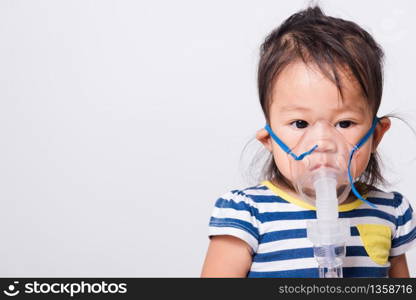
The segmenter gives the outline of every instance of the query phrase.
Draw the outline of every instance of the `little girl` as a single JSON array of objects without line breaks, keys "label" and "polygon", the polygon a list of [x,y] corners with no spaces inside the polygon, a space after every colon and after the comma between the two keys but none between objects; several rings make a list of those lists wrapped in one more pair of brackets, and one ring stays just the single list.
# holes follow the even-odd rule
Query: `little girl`
[{"label": "little girl", "polygon": [[[210,242],[201,277],[318,277],[318,264],[314,256],[312,243],[307,236],[307,222],[316,218],[315,203],[307,200],[299,194],[291,167],[295,160],[301,160],[294,148],[307,130],[320,126],[329,130],[320,133],[331,132],[325,138],[330,141],[334,131],[354,147],[358,154],[351,157],[355,166],[350,177],[357,180],[351,184],[352,191],[339,204],[339,218],[349,218],[351,236],[346,242],[346,255],[343,261],[343,277],[409,277],[405,253],[416,241],[416,222],[412,208],[407,199],[397,192],[385,192],[375,187],[384,182],[378,163],[377,148],[383,136],[390,126],[389,117],[377,117],[382,95],[382,69],[383,51],[370,35],[355,23],[324,15],[316,5],[294,14],[270,34],[262,44],[258,72],[258,85],[260,102],[268,125],[257,132],[256,137],[272,155],[263,181],[255,186],[228,192],[217,200],[209,225]],[[319,146],[316,150],[323,153],[332,151],[329,142],[327,148]]]}]

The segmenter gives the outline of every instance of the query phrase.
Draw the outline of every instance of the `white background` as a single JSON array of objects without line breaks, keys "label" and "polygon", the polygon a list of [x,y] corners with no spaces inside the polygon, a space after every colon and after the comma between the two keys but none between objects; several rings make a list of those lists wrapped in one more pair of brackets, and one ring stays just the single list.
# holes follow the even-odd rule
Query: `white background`
[{"label": "white background", "polygon": [[[215,199],[230,189],[246,187],[250,183],[241,176],[245,163],[239,158],[244,147],[264,123],[256,91],[256,73],[259,46],[269,32],[292,14],[306,6],[307,1],[183,1],[107,1],[10,1],[0,0],[0,237],[0,276],[44,276],[199,277],[208,242],[208,223]],[[385,90],[379,116],[395,111],[412,123],[416,113],[416,103],[414,93],[415,5],[414,1],[349,1],[320,1],[326,14],[355,21],[371,33],[386,51]],[[416,192],[414,180],[416,138],[403,123],[393,120],[393,127],[380,146],[387,176],[394,184],[386,189],[401,191],[416,206]],[[412,250],[407,254],[412,276],[416,276],[416,251]],[[255,151],[259,145],[254,141],[249,148]]]}]

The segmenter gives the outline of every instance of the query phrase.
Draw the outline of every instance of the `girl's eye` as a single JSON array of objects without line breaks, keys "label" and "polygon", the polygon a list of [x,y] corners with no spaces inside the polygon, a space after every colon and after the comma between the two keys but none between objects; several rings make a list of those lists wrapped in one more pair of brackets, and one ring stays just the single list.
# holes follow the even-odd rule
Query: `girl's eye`
[{"label": "girl's eye", "polygon": [[296,128],[301,129],[305,128],[309,125],[308,124],[306,121],[302,120],[297,120],[293,122],[290,124],[296,127]]},{"label": "girl's eye", "polygon": [[343,121],[341,121],[337,124],[341,127],[339,128],[347,128],[354,124],[354,122],[347,120]]}]

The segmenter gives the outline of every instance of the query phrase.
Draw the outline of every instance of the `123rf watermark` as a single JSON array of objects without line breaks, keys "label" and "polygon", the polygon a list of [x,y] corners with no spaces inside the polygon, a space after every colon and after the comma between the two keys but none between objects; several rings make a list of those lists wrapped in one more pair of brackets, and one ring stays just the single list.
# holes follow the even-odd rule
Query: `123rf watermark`
[{"label": "123rf watermark", "polygon": [[93,283],[83,281],[77,282],[39,282],[38,280],[30,281],[22,283],[18,281],[13,281],[13,283],[8,285],[6,289],[3,290],[3,294],[12,297],[23,294],[27,295],[34,294],[54,294],[69,295],[71,298],[78,294],[127,294],[127,283],[109,283],[104,281]]}]

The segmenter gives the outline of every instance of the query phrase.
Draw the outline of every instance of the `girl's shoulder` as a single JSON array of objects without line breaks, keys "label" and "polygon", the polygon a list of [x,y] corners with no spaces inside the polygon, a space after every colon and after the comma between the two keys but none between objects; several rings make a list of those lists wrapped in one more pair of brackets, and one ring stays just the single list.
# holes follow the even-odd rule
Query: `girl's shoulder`
[{"label": "girl's shoulder", "polygon": [[262,197],[266,196],[271,195],[269,189],[265,185],[261,184],[244,187],[232,189],[220,194],[220,196],[217,200],[216,206],[218,206],[219,202],[224,203],[224,202],[239,203],[245,203],[253,207],[257,207],[257,203]]},{"label": "girl's shoulder", "polygon": [[224,199],[239,202],[243,201],[255,206],[257,202],[261,201],[262,197],[272,195],[272,194],[268,187],[262,183],[257,184],[239,188],[232,189],[224,193],[220,197],[220,199]]},{"label": "girl's shoulder", "polygon": [[385,206],[390,207],[397,208],[408,202],[407,198],[401,193],[397,191],[385,191],[379,188],[372,188],[364,197],[371,203],[377,206],[378,207],[383,207]]}]

